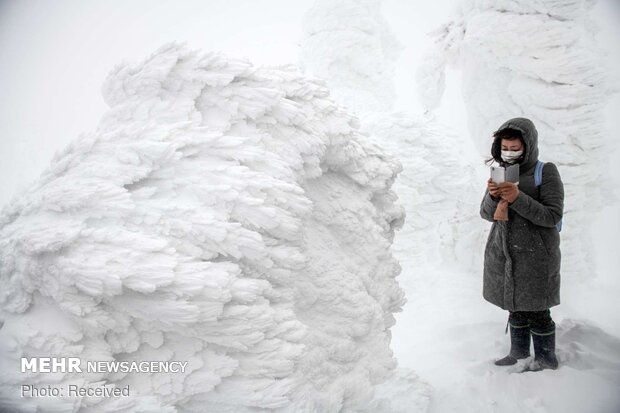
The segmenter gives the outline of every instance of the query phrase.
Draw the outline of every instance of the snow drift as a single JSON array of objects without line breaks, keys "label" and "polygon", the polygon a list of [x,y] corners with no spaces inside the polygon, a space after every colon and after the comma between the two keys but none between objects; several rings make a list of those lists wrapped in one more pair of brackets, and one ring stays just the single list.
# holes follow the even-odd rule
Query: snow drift
[{"label": "snow drift", "polygon": [[[117,65],[104,82],[103,95],[110,107],[95,132],[83,134],[55,157],[40,179],[12,200],[0,213],[0,313],[3,323],[0,333],[0,406],[13,411],[148,412],[353,411],[373,398],[373,386],[384,381],[397,366],[389,346],[394,317],[406,300],[395,278],[401,269],[389,250],[396,229],[402,226],[405,215],[391,187],[402,165],[359,132],[359,120],[331,101],[325,83],[305,77],[292,66],[260,67],[216,53],[202,53],[175,42],[163,46],[141,63]],[[185,374],[149,374],[19,373],[19,358],[37,356],[80,357],[84,360],[186,360],[189,366]],[[20,399],[17,387],[22,383],[131,386],[131,398],[71,398]]]}]

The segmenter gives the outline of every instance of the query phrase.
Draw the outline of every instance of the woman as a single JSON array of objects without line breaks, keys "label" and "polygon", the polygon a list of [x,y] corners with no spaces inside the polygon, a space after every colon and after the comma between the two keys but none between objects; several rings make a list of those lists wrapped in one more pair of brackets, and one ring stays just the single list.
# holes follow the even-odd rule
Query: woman
[{"label": "woman", "polygon": [[[511,347],[510,354],[494,363],[501,366],[516,364],[518,359],[530,357],[530,333],[533,341],[535,353],[534,362],[526,366],[527,370],[557,369],[558,363],[555,353],[555,326],[548,308],[560,304],[560,239],[556,224],[562,219],[564,198],[563,184],[556,166],[549,161],[543,165],[541,186],[535,186],[534,172],[538,160],[537,131],[532,121],[525,118],[514,118],[507,121],[495,132],[489,161],[496,161],[502,166],[519,163],[520,172],[518,184],[505,182],[498,185],[489,180],[480,208],[480,214],[483,219],[493,222],[487,241],[484,256],[483,295],[486,300],[509,312]],[[507,220],[495,220],[496,208],[503,203],[507,208]]]}]

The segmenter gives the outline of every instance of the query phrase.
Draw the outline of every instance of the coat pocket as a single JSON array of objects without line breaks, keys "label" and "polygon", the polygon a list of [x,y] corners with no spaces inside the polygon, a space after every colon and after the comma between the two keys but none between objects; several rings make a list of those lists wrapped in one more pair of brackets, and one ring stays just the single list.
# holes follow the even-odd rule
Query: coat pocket
[{"label": "coat pocket", "polygon": [[539,231],[540,236],[548,254],[552,255],[556,254],[559,249],[559,234],[555,228],[544,228]]},{"label": "coat pocket", "polygon": [[545,242],[545,238],[541,233],[539,230],[535,231],[537,235],[537,239],[538,239],[541,246],[541,251],[544,251],[546,255],[550,255],[549,247],[548,246],[546,240]]},{"label": "coat pocket", "polygon": [[543,238],[536,226],[521,219],[516,219],[511,228],[509,240],[510,250],[517,253],[525,253],[543,256],[548,254]]}]

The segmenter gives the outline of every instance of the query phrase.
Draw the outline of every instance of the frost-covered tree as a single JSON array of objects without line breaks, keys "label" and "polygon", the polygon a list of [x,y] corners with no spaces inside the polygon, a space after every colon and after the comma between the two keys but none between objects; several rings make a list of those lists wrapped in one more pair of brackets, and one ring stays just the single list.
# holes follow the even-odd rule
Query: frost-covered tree
[{"label": "frost-covered tree", "polygon": [[334,98],[357,112],[384,110],[391,110],[395,97],[395,88],[392,80],[396,61],[402,50],[402,45],[398,42],[381,13],[381,0],[316,0],[312,7],[304,17],[300,66],[305,71],[326,80]]},{"label": "frost-covered tree", "polygon": [[393,110],[396,93],[393,80],[394,67],[402,49],[381,12],[381,0],[345,0],[333,1],[317,0],[305,16],[300,64],[308,72],[326,80],[339,103],[354,109],[361,119],[362,129],[377,143],[399,158],[403,166],[394,187],[406,210],[406,219],[402,230],[397,235],[393,248],[397,256],[406,268],[405,272],[425,271],[426,265],[457,260],[460,264],[471,268],[479,263],[481,254],[472,253],[471,245],[482,242],[473,227],[479,223],[475,216],[478,207],[470,195],[474,190],[471,177],[475,170],[469,161],[474,156],[463,136],[438,123],[433,116],[425,116]]},{"label": "frost-covered tree", "polygon": [[[55,156],[40,178],[6,205],[0,215],[0,319],[0,403],[3,411],[152,412],[339,412],[366,408],[373,395],[373,386],[383,381],[397,365],[389,346],[394,317],[406,301],[395,278],[401,269],[389,250],[395,230],[403,224],[404,213],[391,187],[402,165],[361,134],[358,120],[332,101],[323,83],[307,78],[294,67],[256,67],[246,60],[189,50],[185,44],[169,43],[139,63],[117,65],[104,82],[103,95],[110,108],[94,132],[83,134]],[[186,373],[66,373],[62,374],[20,373],[19,358],[38,356],[80,357],[86,360],[154,361],[187,360]],[[17,386],[24,383],[130,386],[130,398],[20,398]]]},{"label": "frost-covered tree", "polygon": [[479,223],[475,214],[479,206],[470,196],[474,189],[472,181],[475,169],[467,162],[475,156],[466,139],[460,139],[455,131],[442,125],[432,117],[417,116],[402,112],[394,112],[387,114],[365,114],[361,129],[372,137],[388,151],[398,157],[404,168],[398,176],[393,187],[406,211],[406,219],[402,229],[397,233],[393,247],[396,257],[407,267],[404,272],[425,272],[428,265],[457,262],[463,268],[479,267],[481,255],[471,248],[482,241],[480,231],[474,230]]},{"label": "frost-covered tree", "polygon": [[[565,214],[562,237],[563,273],[590,277],[591,247],[589,228],[600,206],[613,199],[605,173],[613,143],[607,138],[605,127],[605,108],[611,89],[602,48],[595,40],[596,26],[590,16],[595,0],[462,0],[450,21],[434,32],[436,46],[417,74],[423,101],[430,110],[438,105],[444,88],[444,69],[448,65],[462,72],[462,90],[472,137],[480,154],[489,156],[493,131],[507,119],[522,115],[533,120],[539,132],[540,160],[557,163],[565,186]],[[485,185],[481,182],[481,195]]]}]

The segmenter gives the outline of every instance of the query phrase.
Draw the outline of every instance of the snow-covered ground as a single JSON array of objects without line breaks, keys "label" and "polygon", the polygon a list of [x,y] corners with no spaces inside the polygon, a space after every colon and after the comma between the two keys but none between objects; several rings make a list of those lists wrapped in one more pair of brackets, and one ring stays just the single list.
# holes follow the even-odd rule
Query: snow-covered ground
[{"label": "snow-covered ground", "polygon": [[[562,304],[550,310],[557,325],[557,353],[561,366],[555,371],[518,373],[519,368],[529,360],[522,360],[515,367],[497,367],[492,362],[509,352],[509,335],[505,334],[507,313],[482,299],[482,269],[465,270],[463,266],[452,263],[418,266],[410,253],[418,248],[402,231],[395,236],[395,254],[404,267],[399,280],[408,300],[393,329],[392,347],[399,361],[399,376],[415,372],[420,383],[415,386],[419,394],[426,395],[428,404],[417,403],[421,410],[401,410],[408,411],[448,412],[456,411],[475,412],[509,412],[520,413],[589,412],[612,413],[620,411],[620,312],[617,307],[620,282],[614,256],[617,244],[601,245],[597,252],[598,267],[582,279],[569,278],[562,283]],[[591,229],[603,239],[613,239],[617,237],[620,220],[616,205],[602,209]],[[480,218],[480,227],[491,226]]]},{"label": "snow-covered ground", "polygon": [[504,334],[507,314],[481,299],[481,274],[462,271],[456,267],[443,266],[415,273],[405,269],[400,279],[409,301],[393,329],[393,347],[401,368],[414,370],[421,380],[430,386],[428,412],[554,412],[618,412],[620,407],[620,321],[616,309],[618,285],[611,285],[606,288],[564,285],[563,291],[564,304],[551,311],[557,325],[557,353],[561,366],[555,371],[518,373],[518,368],[528,360],[523,360],[511,367],[498,367],[492,363],[509,352],[509,336]]}]

